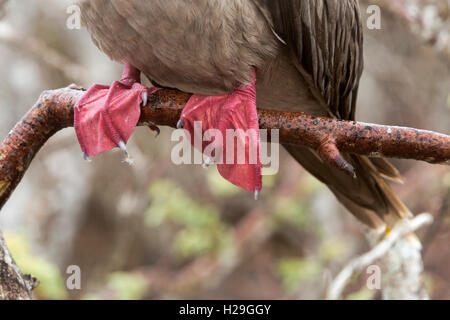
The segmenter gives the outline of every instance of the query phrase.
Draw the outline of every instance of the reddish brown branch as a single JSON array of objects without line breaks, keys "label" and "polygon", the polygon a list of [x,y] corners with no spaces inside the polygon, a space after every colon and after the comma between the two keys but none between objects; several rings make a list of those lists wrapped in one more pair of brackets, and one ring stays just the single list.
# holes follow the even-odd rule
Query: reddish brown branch
[{"label": "reddish brown branch", "polygon": [[[260,129],[279,129],[280,142],[286,144],[297,144],[316,149],[330,163],[352,174],[352,168],[342,157],[340,152],[352,153],[374,157],[381,156],[421,160],[433,163],[450,163],[450,137],[446,135],[422,130],[398,127],[377,125],[310,116],[300,112],[293,113],[264,110],[258,110]],[[83,95],[83,91],[67,88],[43,92],[35,105],[21,121],[13,129],[0,147],[0,210],[20,181],[33,158],[46,141],[59,130],[73,125],[73,107],[78,99]],[[173,90],[161,90],[149,97],[149,103],[142,111],[140,125],[163,125],[175,127],[182,110],[191,95]]]}]

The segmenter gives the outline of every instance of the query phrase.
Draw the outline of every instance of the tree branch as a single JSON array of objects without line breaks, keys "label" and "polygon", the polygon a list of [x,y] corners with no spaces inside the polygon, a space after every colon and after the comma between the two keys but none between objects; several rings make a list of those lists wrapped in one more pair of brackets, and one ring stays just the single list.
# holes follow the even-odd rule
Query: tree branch
[{"label": "tree branch", "polygon": [[[280,143],[302,145],[318,150],[324,159],[343,170],[352,173],[340,152],[352,153],[374,157],[391,157],[421,160],[433,163],[443,163],[450,164],[450,136],[433,132],[402,127],[386,126],[311,116],[301,112],[285,112],[265,110],[258,110],[260,129],[268,129],[268,138],[271,139],[271,129],[279,129]],[[84,92],[71,86],[66,88],[43,92],[37,102],[28,113],[11,131],[0,147],[0,210],[22,178],[35,155],[48,139],[59,130],[73,126],[73,108]],[[143,108],[139,125],[162,125],[176,127],[182,110],[191,95],[174,90],[163,89],[150,96],[148,105]]]},{"label": "tree branch", "polygon": [[[421,214],[410,220],[404,220],[397,224],[389,234],[370,251],[357,258],[350,261],[341,271],[330,285],[327,295],[327,300],[333,300],[340,299],[348,281],[352,276],[359,273],[379,259],[386,255],[396,242],[406,235],[415,231],[424,226],[432,223],[433,217],[429,214]],[[407,285],[403,285],[404,290],[411,289]],[[406,261],[406,262],[411,264],[412,260]],[[403,299],[397,296],[396,299]],[[400,272],[403,270],[397,270]],[[419,268],[421,273],[421,268]]]},{"label": "tree branch", "polygon": [[40,283],[37,279],[30,275],[23,275],[19,269],[7,248],[6,243],[1,232],[0,233],[0,300],[31,300],[31,291]]}]

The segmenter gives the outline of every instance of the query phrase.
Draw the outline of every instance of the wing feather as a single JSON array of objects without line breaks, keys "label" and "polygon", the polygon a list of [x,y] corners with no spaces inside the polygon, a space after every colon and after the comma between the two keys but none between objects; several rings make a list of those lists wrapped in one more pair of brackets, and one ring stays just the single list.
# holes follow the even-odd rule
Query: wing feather
[{"label": "wing feather", "polygon": [[264,2],[272,16],[274,30],[287,44],[291,50],[295,65],[305,77],[314,93],[321,98],[333,116],[344,119],[354,119],[359,81],[363,69],[362,30],[358,1],[351,0],[259,0]]}]

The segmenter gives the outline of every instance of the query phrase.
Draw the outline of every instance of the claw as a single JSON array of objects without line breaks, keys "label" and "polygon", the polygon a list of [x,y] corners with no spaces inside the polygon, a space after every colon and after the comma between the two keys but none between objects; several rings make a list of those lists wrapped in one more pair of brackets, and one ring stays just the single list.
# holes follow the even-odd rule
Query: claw
[{"label": "claw", "polygon": [[322,143],[318,150],[318,151],[322,158],[334,167],[344,172],[350,176],[355,179],[357,178],[356,172],[354,168],[344,157],[340,152],[334,140],[329,139],[325,139]]},{"label": "claw", "polygon": [[142,111],[140,105],[147,105],[150,95],[155,89],[146,87],[140,83],[140,71],[127,62],[124,67],[124,71],[120,81],[115,81],[109,86],[97,84],[93,85],[83,97],[79,100],[74,109],[74,125],[81,148],[86,155],[93,156],[98,154],[118,147],[128,156],[127,150],[125,144],[131,136],[139,120]]},{"label": "claw", "polygon": [[118,147],[126,154],[128,154],[126,146],[124,142],[122,141],[121,140],[118,144]]},{"label": "claw", "polygon": [[161,131],[160,131],[159,127],[155,126],[157,125],[149,125],[149,127],[151,130],[155,132],[155,138],[157,138],[160,134]]},{"label": "claw", "polygon": [[86,91],[86,89],[77,85],[73,83],[69,85],[68,88],[73,90]]},{"label": "claw", "polygon": [[177,129],[180,129],[184,127],[183,121],[180,119],[177,123]]},{"label": "claw", "polygon": [[147,91],[144,91],[142,94],[142,106],[145,107],[147,105],[148,101],[148,95]]},{"label": "claw", "polygon": [[91,162],[91,160],[83,151],[82,156],[85,161]]},{"label": "claw", "polygon": [[205,156],[205,159],[203,164],[202,165],[203,168],[206,169],[211,165],[214,163],[213,159],[207,156]]},{"label": "claw", "polygon": [[254,194],[254,199],[257,200],[258,200],[259,196],[259,191],[255,191]]},{"label": "claw", "polygon": [[122,141],[121,140],[118,144],[118,147],[124,152],[126,156],[123,161],[124,162],[130,165],[130,166],[134,164],[134,160],[133,159],[129,154],[126,147],[125,143]]}]

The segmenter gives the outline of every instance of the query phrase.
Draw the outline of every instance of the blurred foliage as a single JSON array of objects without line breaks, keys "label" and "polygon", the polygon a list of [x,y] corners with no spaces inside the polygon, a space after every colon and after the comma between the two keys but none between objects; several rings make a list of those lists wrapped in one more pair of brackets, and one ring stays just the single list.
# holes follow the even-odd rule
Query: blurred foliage
[{"label": "blurred foliage", "polygon": [[326,186],[315,177],[311,175],[308,174],[302,179],[301,184],[305,196],[309,196],[314,194],[320,191],[327,190]]},{"label": "blurred foliage", "polygon": [[269,190],[276,186],[277,181],[279,180],[279,176],[277,175],[264,175],[262,178],[262,182],[265,190]]},{"label": "blurred foliage", "polygon": [[151,203],[146,213],[146,223],[151,227],[156,227],[164,223],[169,223],[181,228],[176,232],[172,247],[174,253],[184,258],[190,258],[212,252],[218,252],[225,244],[227,237],[227,227],[221,221],[218,210],[212,205],[203,204],[196,201],[187,194],[176,182],[165,179],[161,179],[152,183],[149,189],[149,196]]},{"label": "blurred foliage", "polygon": [[288,224],[300,230],[307,229],[314,232],[320,230],[320,226],[316,224],[310,213],[309,201],[315,197],[313,196],[326,187],[316,178],[310,175],[305,175],[295,184],[292,187],[290,194],[277,196],[273,200],[273,213],[275,226],[278,227]]},{"label": "blurred foliage", "polygon": [[277,220],[280,222],[291,224],[300,229],[308,227],[311,223],[308,215],[308,211],[302,199],[300,198],[295,198],[283,197],[276,200],[273,213]]},{"label": "blurred foliage", "polygon": [[322,267],[320,263],[313,258],[283,258],[278,261],[277,266],[277,273],[281,280],[283,287],[288,293],[292,293],[296,291],[303,285],[306,283],[313,283],[317,281],[320,277],[322,271]]},{"label": "blurred foliage", "polygon": [[123,272],[116,272],[108,275],[107,278],[106,286],[114,291],[116,299],[123,300],[136,300],[141,299],[146,292],[147,288],[144,277],[140,275]]},{"label": "blurred foliage", "polygon": [[372,290],[364,286],[359,291],[348,294],[345,298],[347,300],[373,300],[376,290]]},{"label": "blurred foliage", "polygon": [[[235,196],[246,191],[234,185],[223,178],[215,167],[210,169],[212,170],[208,170],[207,179],[208,188],[211,193],[216,197],[221,198],[225,198]],[[277,175],[264,175],[262,179],[263,185],[264,187],[263,192],[267,192],[275,186],[277,181]]]},{"label": "blurred foliage", "polygon": [[[143,276],[135,273],[121,272],[114,272],[107,275],[105,283],[102,292],[107,295],[109,299],[118,300],[139,300],[143,298],[147,290],[147,287],[145,279]],[[89,293],[85,295],[84,294],[83,299],[88,300],[98,300],[104,298],[101,293]]]},{"label": "blurred foliage", "polygon": [[334,238],[329,238],[331,239],[326,239],[322,241],[319,251],[319,255],[321,260],[325,263],[330,263],[334,261],[339,261],[341,257],[348,253],[348,245],[344,239]]},{"label": "blurred foliage", "polygon": [[220,221],[217,210],[213,206],[203,205],[198,203],[189,196],[176,182],[166,179],[153,181],[149,189],[149,196],[151,203],[146,215],[146,221],[149,226],[154,227],[158,226],[167,220],[174,222],[187,227],[205,228],[217,225]]},{"label": "blurred foliage", "polygon": [[424,282],[425,287],[430,296],[433,296],[435,289],[436,286],[435,281],[431,273],[425,272],[423,276]]},{"label": "blurred foliage", "polygon": [[216,168],[212,168],[211,170],[208,170],[207,179],[208,186],[211,193],[217,197],[228,197],[233,196],[242,192],[242,189],[232,184],[227,181],[221,176]]},{"label": "blurred foliage", "polygon": [[61,273],[57,266],[43,258],[32,254],[30,249],[31,241],[25,234],[19,233],[5,233],[5,239],[11,253],[23,274],[30,274],[36,277],[40,282],[39,286],[33,291],[37,298],[42,299],[63,299],[67,297],[67,293]]}]

